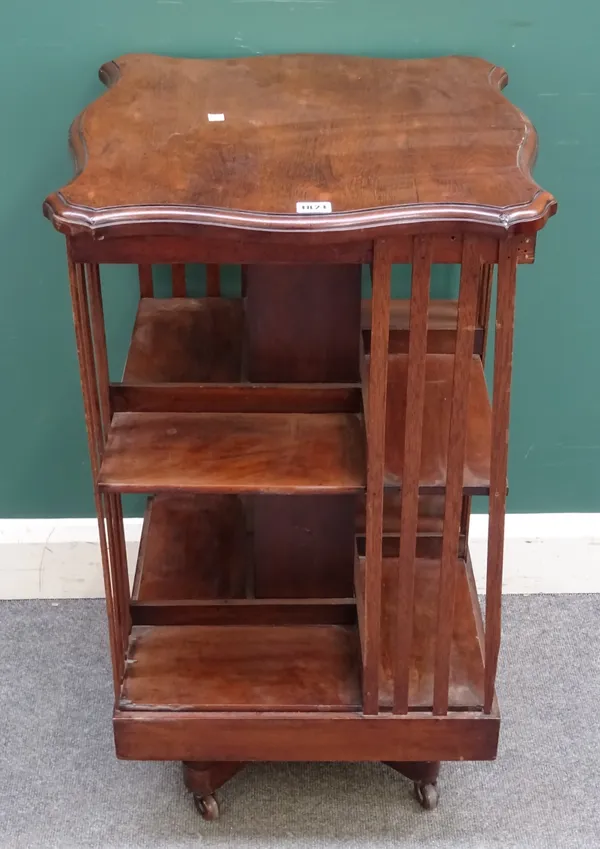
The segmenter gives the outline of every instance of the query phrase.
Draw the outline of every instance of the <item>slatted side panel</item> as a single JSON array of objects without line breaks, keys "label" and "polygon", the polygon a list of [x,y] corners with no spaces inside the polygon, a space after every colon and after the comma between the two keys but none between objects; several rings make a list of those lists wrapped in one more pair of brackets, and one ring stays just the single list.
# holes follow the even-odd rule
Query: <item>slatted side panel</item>
[{"label": "slatted side panel", "polygon": [[444,715],[448,713],[450,657],[450,652],[453,628],[456,564],[458,553],[461,513],[463,500],[463,484],[470,367],[470,360],[473,355],[474,335],[481,268],[481,253],[477,238],[466,236],[463,245],[458,310],[458,317],[448,442],[448,453],[441,564],[439,584],[434,675],[433,714]]},{"label": "slatted side panel", "polygon": [[[98,265],[90,264],[85,267],[85,276],[87,284],[87,299],[91,336],[90,341],[93,358],[93,368],[95,376],[95,384],[94,388],[98,398],[103,439],[102,447],[109,427],[111,414],[109,388],[109,372],[100,273]],[[126,554],[123,529],[123,520],[121,498],[117,495],[100,495],[104,509],[109,546],[109,557],[112,562],[111,577],[115,599],[115,608],[123,650],[126,651],[130,627],[128,578],[126,568]]]},{"label": "slatted side panel", "polygon": [[[108,541],[108,569],[114,596],[114,604],[121,647],[123,652],[127,651],[128,639],[131,625],[129,607],[130,600],[121,498],[118,494],[106,495],[100,494],[99,498],[101,507],[100,519],[105,525]],[[112,412],[110,407],[109,374],[101,282],[99,266],[95,264],[86,265],[87,301],[91,334],[91,346],[95,380],[93,388],[97,393],[99,400],[103,436],[102,449],[104,446]]]},{"label": "slatted side panel", "polygon": [[406,396],[406,420],[411,424],[405,428],[403,476],[401,497],[399,565],[397,599],[396,608],[397,612],[394,673],[394,694],[393,713],[405,715],[408,711],[409,689],[409,665],[413,635],[414,578],[419,504],[419,485],[426,369],[428,312],[432,254],[432,238],[417,236],[414,240],[409,325],[408,367]]},{"label": "slatted side panel", "polygon": [[[96,481],[104,447],[110,409],[107,390],[108,378],[99,271],[97,266],[75,264],[69,255],[68,260],[70,287],[89,450],[93,476]],[[116,535],[116,522],[114,509],[94,486],[94,492],[99,525],[99,532],[108,620],[115,695],[117,698],[124,669],[125,646],[129,629],[127,603],[128,588],[124,583],[127,565],[123,558],[124,546]]]},{"label": "slatted side panel", "polygon": [[370,715],[379,713],[379,683],[381,644],[382,537],[383,523],[383,493],[385,450],[385,434],[391,273],[391,249],[386,241],[375,242],[372,270],[372,330],[366,430],[367,434],[366,550],[366,563],[365,567],[363,625],[361,630],[363,658],[363,712]]},{"label": "slatted side panel", "polygon": [[507,483],[508,438],[513,347],[514,315],[516,283],[517,247],[515,238],[500,243],[497,290],[492,415],[492,456],[490,482],[486,607],[484,698],[484,711],[489,714],[492,709],[501,633],[501,603],[505,515]]}]

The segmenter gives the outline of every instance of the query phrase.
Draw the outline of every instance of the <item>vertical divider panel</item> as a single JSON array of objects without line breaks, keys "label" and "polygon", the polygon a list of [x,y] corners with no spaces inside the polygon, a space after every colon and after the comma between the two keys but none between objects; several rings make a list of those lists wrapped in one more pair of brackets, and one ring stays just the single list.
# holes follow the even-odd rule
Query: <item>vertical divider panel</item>
[{"label": "vertical divider panel", "polygon": [[391,283],[391,248],[389,243],[383,240],[375,242],[372,272],[372,327],[368,403],[368,412],[366,420],[367,448],[366,539],[366,556],[364,581],[363,674],[363,712],[369,716],[379,713],[379,677],[381,658],[381,614],[383,503],[386,409]]},{"label": "vertical divider panel", "polygon": [[185,265],[180,263],[172,264],[172,296],[175,298],[186,298],[186,284]]},{"label": "vertical divider panel", "polygon": [[140,294],[140,298],[148,298],[153,297],[154,292],[153,289],[153,274],[151,265],[144,264],[138,266],[138,271]]},{"label": "vertical divider panel", "polygon": [[515,238],[500,242],[497,293],[492,412],[492,450],[490,484],[488,548],[486,594],[485,663],[484,686],[484,711],[489,714],[492,709],[501,633],[501,603],[505,513],[507,486],[508,441],[513,344],[517,256],[517,247]]},{"label": "vertical divider panel", "polygon": [[208,264],[205,266],[206,276],[206,297],[219,297],[221,293],[220,288],[220,266],[217,264]]},{"label": "vertical divider panel", "polygon": [[396,637],[394,651],[394,696],[393,713],[398,714],[407,714],[409,705],[409,669],[413,632],[413,605],[415,560],[416,552],[422,432],[425,391],[428,311],[432,253],[432,238],[428,236],[414,238],[409,323],[409,336],[406,411],[406,423],[403,452],[403,469],[401,499],[400,538],[396,608]]},{"label": "vertical divider panel", "polygon": [[113,672],[113,683],[115,699],[118,697],[121,677],[124,667],[124,654],[121,649],[119,626],[116,607],[116,596],[112,578],[106,534],[105,516],[101,497],[96,485],[102,441],[99,412],[93,377],[93,362],[89,345],[89,326],[86,334],[87,309],[84,304],[85,290],[84,267],[80,264],[74,264],[68,248],[68,270],[75,332],[90,458],[94,480],[94,492],[98,521],[109,632],[109,639]]},{"label": "vertical divider panel", "polygon": [[473,353],[478,291],[480,283],[481,269],[480,247],[476,237],[465,236],[463,244],[458,311],[458,316],[449,429],[441,564],[440,569],[434,675],[433,710],[434,715],[444,715],[448,713],[449,691],[450,653],[453,632],[455,584],[463,493],[464,466],[470,370]]}]

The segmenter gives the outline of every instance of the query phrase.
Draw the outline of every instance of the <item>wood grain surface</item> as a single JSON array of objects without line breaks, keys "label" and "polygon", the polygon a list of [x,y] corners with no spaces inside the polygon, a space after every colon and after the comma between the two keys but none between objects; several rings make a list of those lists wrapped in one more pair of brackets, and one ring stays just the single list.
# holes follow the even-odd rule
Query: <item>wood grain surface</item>
[{"label": "wood grain surface", "polygon": [[247,493],[296,494],[358,492],[364,488],[365,470],[362,428],[358,417],[350,414],[268,414],[116,413],[113,418],[98,482],[102,489],[128,492],[187,491],[222,493]]},{"label": "wood grain surface", "polygon": [[[507,80],[506,72],[481,59],[468,57],[402,60],[325,55],[262,56],[220,60],[171,58],[152,55],[127,55],[101,66],[100,76],[111,90],[92,104],[74,121],[70,136],[78,173],[73,181],[47,199],[44,209],[59,230],[72,234],[81,230],[122,229],[132,225],[163,227],[202,223],[255,230],[324,231],[456,221],[493,229],[539,229],[555,209],[554,199],[534,182],[530,174],[538,143],[531,122],[499,92]],[[297,202],[330,202],[330,214],[297,214]],[[224,120],[210,120],[213,114],[224,115]]]}]

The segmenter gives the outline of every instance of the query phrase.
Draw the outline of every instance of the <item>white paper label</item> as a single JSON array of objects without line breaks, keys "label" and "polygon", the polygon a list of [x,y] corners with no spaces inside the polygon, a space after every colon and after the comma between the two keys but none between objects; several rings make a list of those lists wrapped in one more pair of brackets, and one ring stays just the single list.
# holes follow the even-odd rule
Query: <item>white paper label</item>
[{"label": "white paper label", "polygon": [[331,202],[322,201],[316,202],[296,202],[296,212],[306,214],[324,214],[333,212]]},{"label": "white paper label", "polygon": [[211,122],[221,122],[225,120],[225,116],[224,113],[208,113],[208,121]]}]

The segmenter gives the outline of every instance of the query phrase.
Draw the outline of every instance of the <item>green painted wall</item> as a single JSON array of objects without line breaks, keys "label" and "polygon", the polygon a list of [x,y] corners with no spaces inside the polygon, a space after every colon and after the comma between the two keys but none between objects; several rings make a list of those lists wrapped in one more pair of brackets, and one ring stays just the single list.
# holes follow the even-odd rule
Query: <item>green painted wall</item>
[{"label": "green painted wall", "polygon": [[[72,172],[65,138],[70,120],[102,90],[95,73],[101,63],[124,52],[143,51],[192,56],[218,56],[309,51],[404,57],[475,53],[507,68],[512,79],[507,93],[535,122],[542,140],[536,177],[559,198],[560,212],[541,236],[536,265],[521,272],[518,302],[510,475],[510,509],[515,512],[600,511],[600,396],[597,390],[600,367],[600,288],[591,255],[598,238],[593,224],[600,172],[597,140],[600,127],[600,62],[597,45],[600,6],[589,0],[504,0],[500,3],[486,0],[279,0],[103,0],[99,4],[77,0],[20,0],[0,5],[0,160],[2,172],[0,199],[0,384],[2,388],[0,508],[1,517],[86,516],[93,510],[65,268],[63,240],[40,215],[44,196],[68,180]],[[108,280],[111,336],[122,353],[125,347],[136,292],[118,272]]]}]

